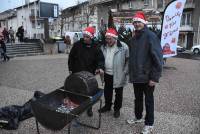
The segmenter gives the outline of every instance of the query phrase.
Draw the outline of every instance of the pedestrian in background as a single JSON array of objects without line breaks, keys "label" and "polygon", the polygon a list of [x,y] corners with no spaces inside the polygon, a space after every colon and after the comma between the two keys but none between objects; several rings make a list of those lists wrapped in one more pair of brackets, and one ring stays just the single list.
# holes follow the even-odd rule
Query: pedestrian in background
[{"label": "pedestrian in background", "polygon": [[24,36],[24,30],[23,26],[20,26],[17,31],[16,35],[18,38],[19,42],[23,42]]},{"label": "pedestrian in background", "polygon": [[[83,32],[83,39],[78,40],[80,41],[75,42],[70,52],[68,61],[69,73],[74,73],[82,71],[87,71],[95,75],[96,74],[98,73],[103,74],[104,66],[104,57],[102,52],[95,42],[93,41],[95,29],[92,27],[87,27]],[[87,111],[88,116],[92,116],[93,115],[92,108],[89,108]]]},{"label": "pedestrian in background", "polygon": [[4,41],[8,43],[9,43],[10,39],[9,38],[9,33],[7,29],[5,27],[3,31],[4,32],[2,32],[4,37]]},{"label": "pedestrian in background", "polygon": [[1,57],[2,57],[4,62],[7,61],[9,61],[10,58],[7,56],[6,51],[6,46],[4,41],[4,37],[0,35],[0,49]]},{"label": "pedestrian in background", "polygon": [[78,35],[76,32],[73,37],[73,43],[75,43],[79,40]]},{"label": "pedestrian in background", "polygon": [[104,83],[105,81],[104,91],[105,105],[100,110],[99,108],[99,112],[103,113],[111,110],[113,94],[113,88],[115,91],[114,112],[114,117],[117,118],[120,116],[120,110],[122,106],[123,94],[123,88],[126,84],[128,69],[128,62],[129,52],[128,47],[125,43],[118,40],[118,35],[116,30],[112,28],[111,28],[107,30],[105,37],[106,40],[106,44],[101,46],[101,49],[104,55],[105,59],[105,64]]},{"label": "pedestrian in background", "polygon": [[71,46],[71,40],[69,35],[66,35],[64,41],[64,42],[66,45],[66,53],[68,54],[70,52]]},{"label": "pedestrian in background", "polygon": [[10,39],[11,43],[14,43],[15,41],[14,35],[14,31],[11,26],[9,30]]},{"label": "pedestrian in background", "polygon": [[163,61],[162,49],[161,48],[160,41],[156,34],[149,30],[146,25],[146,21],[145,16],[143,12],[137,12],[133,18],[133,24],[135,29],[135,33],[134,37],[130,40],[129,47],[130,51],[129,66],[129,72],[130,82],[133,83],[135,98],[135,116],[134,118],[130,118],[126,121],[130,124],[139,123],[143,122],[142,116],[143,112],[143,98],[145,95],[145,104],[146,112],[145,121],[145,125],[142,131],[143,134],[148,134],[152,132],[153,131],[154,119],[154,97],[153,95],[156,83],[158,83],[161,76]]}]

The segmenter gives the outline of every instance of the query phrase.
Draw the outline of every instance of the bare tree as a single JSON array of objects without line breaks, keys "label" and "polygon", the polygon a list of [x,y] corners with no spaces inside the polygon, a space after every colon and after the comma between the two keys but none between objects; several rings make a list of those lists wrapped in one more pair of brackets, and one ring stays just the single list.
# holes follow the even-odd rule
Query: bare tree
[{"label": "bare tree", "polygon": [[110,11],[109,9],[108,16],[108,28],[112,28],[116,29],[115,25],[114,24],[112,13],[111,9]]},{"label": "bare tree", "polygon": [[94,6],[92,6],[86,5],[86,6],[83,11],[83,17],[86,18],[86,22],[85,22],[88,27],[90,23],[90,18],[93,14],[94,16],[94,8],[95,10]]}]

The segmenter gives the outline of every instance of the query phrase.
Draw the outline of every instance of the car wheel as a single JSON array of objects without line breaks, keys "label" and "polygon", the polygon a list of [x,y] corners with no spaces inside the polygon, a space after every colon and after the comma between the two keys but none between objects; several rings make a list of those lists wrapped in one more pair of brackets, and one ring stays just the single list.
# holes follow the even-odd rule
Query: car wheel
[{"label": "car wheel", "polygon": [[195,48],[193,51],[194,54],[198,54],[200,51],[198,48]]}]

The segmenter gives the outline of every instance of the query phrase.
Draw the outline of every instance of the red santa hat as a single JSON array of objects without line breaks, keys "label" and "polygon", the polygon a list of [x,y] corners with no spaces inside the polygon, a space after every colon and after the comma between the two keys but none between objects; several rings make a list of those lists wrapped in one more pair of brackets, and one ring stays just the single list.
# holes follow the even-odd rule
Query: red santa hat
[{"label": "red santa hat", "polygon": [[83,34],[85,34],[89,36],[91,37],[89,38],[94,38],[95,28],[93,27],[88,27],[84,29]]},{"label": "red santa hat", "polygon": [[116,38],[118,37],[117,31],[113,28],[109,28],[106,32],[105,36],[110,36]]},{"label": "red santa hat", "polygon": [[146,18],[145,17],[144,12],[140,11],[138,11],[138,13],[137,11],[133,17],[133,22],[138,21],[144,23],[142,24],[147,24]]}]

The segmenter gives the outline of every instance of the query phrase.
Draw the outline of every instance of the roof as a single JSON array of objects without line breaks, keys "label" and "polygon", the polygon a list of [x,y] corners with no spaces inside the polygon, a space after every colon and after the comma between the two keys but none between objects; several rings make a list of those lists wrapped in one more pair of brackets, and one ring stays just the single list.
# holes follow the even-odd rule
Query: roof
[{"label": "roof", "polygon": [[19,9],[22,8],[27,7],[34,4],[36,2],[38,5],[39,1],[39,0],[35,1],[29,3],[15,8],[15,9]]},{"label": "roof", "polygon": [[89,4],[89,1],[84,1],[86,2],[83,2],[79,4],[69,7],[63,10],[62,12],[67,12],[71,10],[74,10],[83,5],[88,4]]},{"label": "roof", "polygon": [[40,1],[38,0],[37,1],[31,2],[28,4],[23,5],[15,8],[6,10],[0,13],[0,15],[10,13],[10,12],[16,10],[14,9],[19,9],[23,7],[23,8],[26,7],[27,7],[34,4],[35,2],[38,3]]}]

